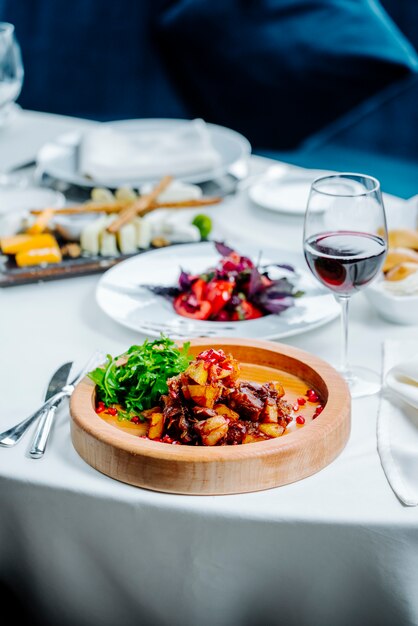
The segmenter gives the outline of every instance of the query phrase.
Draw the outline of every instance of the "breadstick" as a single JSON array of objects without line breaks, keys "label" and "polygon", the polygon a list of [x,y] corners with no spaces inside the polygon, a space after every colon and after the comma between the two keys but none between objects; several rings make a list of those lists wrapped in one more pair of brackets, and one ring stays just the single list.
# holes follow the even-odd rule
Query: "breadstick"
[{"label": "breadstick", "polygon": [[173,180],[172,176],[164,176],[161,180],[153,189],[150,193],[143,196],[129,206],[122,210],[117,218],[108,226],[107,231],[114,234],[125,224],[132,220],[141,211],[148,210],[152,203],[157,199],[159,194],[163,192]]},{"label": "breadstick", "polygon": [[[98,212],[111,214],[119,212],[128,206],[132,205],[132,201],[117,201],[119,202],[105,203],[87,202],[83,204],[70,206],[55,210],[56,215],[73,215]],[[148,210],[154,210],[160,208],[178,209],[185,208],[192,208],[217,204],[221,202],[222,197],[205,197],[198,199],[194,199],[172,202],[153,202]],[[33,209],[29,212],[33,215],[40,215],[43,211],[39,209]]]},{"label": "breadstick", "polygon": [[44,232],[55,213],[55,208],[47,208],[40,211],[34,223],[25,231],[29,234],[35,235],[40,234]]}]

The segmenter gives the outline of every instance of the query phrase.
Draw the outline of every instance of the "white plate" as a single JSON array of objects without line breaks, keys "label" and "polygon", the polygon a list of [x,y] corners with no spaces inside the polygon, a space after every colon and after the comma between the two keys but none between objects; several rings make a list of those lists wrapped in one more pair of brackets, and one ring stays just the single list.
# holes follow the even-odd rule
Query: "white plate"
[{"label": "white plate", "polygon": [[[157,336],[162,332],[174,338],[206,336],[213,337],[240,337],[265,339],[282,338],[298,334],[325,324],[339,315],[340,309],[333,296],[322,290],[305,267],[305,262],[301,254],[268,249],[263,251],[261,263],[277,262],[292,264],[298,271],[298,281],[297,286],[305,292],[304,296],[295,300],[295,306],[279,315],[269,315],[259,319],[235,322],[215,322],[194,320],[177,315],[174,310],[171,302],[146,290],[137,288],[141,284],[176,285],[181,268],[194,273],[199,273],[218,263],[219,257],[212,242],[169,247],[136,256],[119,264],[105,273],[100,280],[96,292],[96,297],[99,307],[115,321],[133,330],[152,336]],[[254,247],[240,246],[238,252],[258,259],[259,249]]]},{"label": "white plate", "polygon": [[287,174],[280,178],[268,180],[262,180],[251,187],[248,192],[251,200],[260,206],[277,212],[298,215],[304,215],[306,208],[312,182],[316,179],[334,173],[329,171],[319,170],[302,170]]},{"label": "white plate", "polygon": [[[80,174],[78,170],[78,148],[81,137],[81,132],[65,134],[52,143],[46,144],[40,151],[38,155],[38,164],[45,173],[58,180],[79,186],[92,188],[98,186],[111,187],[128,185],[137,187],[149,181],[148,179],[139,177],[134,180],[109,181],[103,180],[92,180]],[[251,146],[247,139],[233,130],[213,124],[206,124],[214,147],[219,152],[221,159],[221,164],[218,168],[179,178],[184,182],[199,183],[214,179],[226,174],[232,166],[250,155],[251,151]],[[141,119],[137,120],[127,120],[106,123],[119,132],[138,133],[142,129],[148,131],[165,129],[170,130],[184,124],[186,120],[166,119]],[[161,171],[161,177],[168,173]]]},{"label": "white plate", "polygon": [[0,186],[0,214],[16,211],[34,209],[42,209],[48,207],[59,208],[65,205],[65,197],[60,193],[49,189],[38,187],[18,187]]}]

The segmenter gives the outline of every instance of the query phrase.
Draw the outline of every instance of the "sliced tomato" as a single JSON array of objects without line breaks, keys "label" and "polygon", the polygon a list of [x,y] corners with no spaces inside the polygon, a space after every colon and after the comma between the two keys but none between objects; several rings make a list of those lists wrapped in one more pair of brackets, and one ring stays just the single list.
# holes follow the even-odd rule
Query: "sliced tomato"
[{"label": "sliced tomato", "polygon": [[235,286],[234,282],[223,280],[212,280],[206,284],[206,300],[210,302],[212,309],[212,315],[216,317],[231,297]]},{"label": "sliced tomato", "polygon": [[199,278],[195,280],[191,286],[191,290],[194,294],[195,295],[198,302],[202,301],[204,298],[205,300],[204,295],[206,286],[206,282],[203,279]]},{"label": "sliced tomato", "polygon": [[262,311],[255,306],[247,300],[243,300],[239,306],[237,311],[234,312],[232,316],[232,320],[237,321],[241,320],[245,320],[256,319],[262,317],[263,315]]},{"label": "sliced tomato", "polygon": [[212,312],[211,304],[207,301],[203,300],[197,303],[197,305],[192,305],[188,302],[189,294],[181,294],[175,298],[173,305],[176,312],[180,315],[186,317],[195,319],[202,320],[208,319]]}]

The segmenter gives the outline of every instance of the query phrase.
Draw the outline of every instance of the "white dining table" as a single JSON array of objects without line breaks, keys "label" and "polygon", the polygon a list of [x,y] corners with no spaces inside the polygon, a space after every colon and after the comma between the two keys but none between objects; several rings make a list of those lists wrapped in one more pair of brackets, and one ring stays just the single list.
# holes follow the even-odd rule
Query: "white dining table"
[{"label": "white dining table", "polygon": [[[350,625],[409,626],[418,625],[418,507],[406,507],[399,501],[386,480],[376,448],[376,423],[379,401],[378,395],[353,401],[351,435],[343,452],[331,465],[307,479],[272,490],[229,496],[186,496],[153,492],[120,483],[94,470],[77,455],[71,443],[68,404],[60,408],[45,456],[38,461],[28,457],[30,434],[12,449],[0,448],[0,582],[28,604],[40,623],[79,626],[181,625],[250,626],[254,625],[341,626]],[[99,309],[95,299],[98,275],[0,290],[0,430],[4,430],[39,406],[52,371],[67,360],[81,366],[95,349],[116,355],[145,337],[116,324]],[[301,250],[302,218],[271,212],[252,204],[245,188],[225,200],[213,213],[217,231],[238,240],[277,247],[277,251]],[[0,131],[0,169],[4,171],[31,161],[43,143],[64,132],[88,126],[89,122],[46,114],[22,111],[11,127]],[[418,335],[418,326],[397,326],[378,317],[362,293],[353,297],[350,324],[350,361],[381,371],[383,340],[406,342]],[[334,365],[338,364],[340,347],[339,319],[326,325],[283,341],[315,354]],[[415,211],[414,202],[385,196],[389,225],[399,225]],[[251,174],[260,174],[274,162],[251,156]]]}]

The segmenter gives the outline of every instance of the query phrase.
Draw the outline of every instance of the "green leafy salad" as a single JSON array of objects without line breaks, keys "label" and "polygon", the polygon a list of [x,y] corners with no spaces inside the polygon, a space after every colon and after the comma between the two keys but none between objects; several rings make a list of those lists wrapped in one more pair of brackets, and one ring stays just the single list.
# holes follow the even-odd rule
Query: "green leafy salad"
[{"label": "green leafy salad", "polygon": [[89,373],[89,377],[97,385],[97,398],[106,405],[117,404],[123,406],[127,414],[137,414],[156,405],[162,394],[166,394],[168,390],[167,379],[184,371],[188,366],[193,357],[188,355],[189,343],[185,343],[181,349],[168,337],[163,336],[152,342],[147,340],[140,346],[132,346],[124,353],[114,358],[110,355],[107,356],[107,361],[104,367],[100,367]]}]

